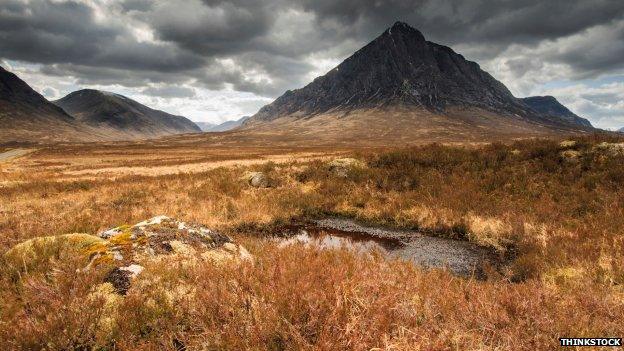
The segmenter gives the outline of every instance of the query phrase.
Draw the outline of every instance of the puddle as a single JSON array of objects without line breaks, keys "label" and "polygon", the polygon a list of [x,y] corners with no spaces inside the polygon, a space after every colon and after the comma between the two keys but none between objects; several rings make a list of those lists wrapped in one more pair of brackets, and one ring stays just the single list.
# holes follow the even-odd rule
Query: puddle
[{"label": "puddle", "polygon": [[465,241],[431,237],[416,231],[396,230],[364,226],[350,220],[340,219],[322,219],[304,225],[284,227],[280,234],[285,237],[279,239],[279,245],[284,246],[299,243],[310,245],[323,249],[331,249],[342,248],[363,254],[377,251],[389,259],[401,259],[410,261],[419,266],[426,268],[436,268],[447,269],[453,273],[462,276],[472,276],[483,277],[483,268],[485,264],[497,265],[494,253],[490,250]]}]

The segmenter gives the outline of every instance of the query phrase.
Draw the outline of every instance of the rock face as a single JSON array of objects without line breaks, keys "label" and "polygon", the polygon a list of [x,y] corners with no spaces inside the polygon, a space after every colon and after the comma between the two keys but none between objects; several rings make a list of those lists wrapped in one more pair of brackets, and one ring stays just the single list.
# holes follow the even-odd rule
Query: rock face
[{"label": "rock face", "polygon": [[85,89],[71,93],[63,98],[53,102],[82,123],[109,133],[123,135],[129,138],[147,138],[173,134],[201,132],[200,128],[185,117],[172,115],[162,111],[152,109],[122,95],[97,90]]},{"label": "rock face", "polygon": [[534,97],[521,98],[522,101],[534,110],[546,116],[563,119],[577,125],[588,127],[592,127],[590,121],[575,114],[563,105],[555,98],[552,96],[532,96]]},{"label": "rock face", "polygon": [[199,225],[185,223],[162,215],[130,226],[126,225],[104,231],[95,236],[87,234],[72,234],[32,239],[17,245],[4,254],[7,262],[18,270],[32,270],[35,265],[46,266],[46,262],[51,259],[66,256],[77,256],[85,259],[85,270],[103,267],[110,269],[106,276],[106,282],[111,284],[119,294],[125,294],[131,286],[132,280],[142,272],[145,262],[152,261],[182,259],[188,262],[209,261],[217,264],[239,260],[251,260],[251,256],[245,248],[234,243],[229,237]]},{"label": "rock face", "polygon": [[[397,22],[372,41],[325,75],[318,78],[303,88],[287,92],[270,104],[265,106],[245,123],[244,127],[248,129],[268,123],[287,119],[300,121],[299,125],[311,125],[311,121],[318,116],[331,115],[334,120],[354,115],[365,116],[365,111],[380,110],[373,116],[376,120],[385,118],[385,124],[398,123],[399,116],[415,111],[425,111],[412,118],[429,119],[430,123],[416,122],[419,128],[432,130],[437,127],[443,133],[454,128],[459,131],[481,124],[496,131],[496,124],[505,124],[511,132],[519,128],[535,129],[535,125],[552,129],[565,128],[574,129],[579,127],[565,118],[542,115],[514,96],[503,84],[481,69],[477,63],[469,61],[448,47],[427,41],[419,31],[402,22]],[[357,125],[356,116],[347,123],[335,123],[345,126],[344,135]],[[401,109],[397,114],[384,113],[393,109]],[[451,116],[453,111],[462,111],[460,116]],[[298,127],[290,125],[282,128],[290,128],[294,131]],[[328,120],[318,125],[326,125],[334,121]],[[441,115],[452,118],[441,119]],[[489,115],[478,112],[487,111]],[[367,120],[360,123],[372,123]]]},{"label": "rock face", "polygon": [[270,120],[283,115],[298,113],[304,116],[321,113],[337,108],[344,109],[379,106],[399,103],[436,109],[441,109],[450,105],[465,105],[478,106],[513,112],[523,112],[527,107],[517,101],[506,87],[480,68],[478,64],[466,60],[450,48],[427,41],[419,31],[404,23],[398,22],[377,38],[354,54],[324,76],[318,78],[302,89],[287,92],[273,103],[263,108],[252,118]]},{"label": "rock face", "polygon": [[86,140],[95,138],[86,127],[82,125],[60,108],[47,100],[14,74],[0,67],[0,142],[19,141],[27,141]]}]

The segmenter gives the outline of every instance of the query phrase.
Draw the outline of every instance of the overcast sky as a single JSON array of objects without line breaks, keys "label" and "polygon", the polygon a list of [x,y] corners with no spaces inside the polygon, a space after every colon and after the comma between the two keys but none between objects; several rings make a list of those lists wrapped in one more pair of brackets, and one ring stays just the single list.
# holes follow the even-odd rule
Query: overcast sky
[{"label": "overcast sky", "polygon": [[126,95],[150,106],[200,121],[219,122],[252,114],[286,90],[303,86],[317,76],[322,75],[398,20],[406,22],[421,31],[429,40],[450,46],[506,84],[516,96],[554,95],[576,113],[590,119],[595,126],[609,128],[624,127],[624,0],[471,0],[463,1],[441,0],[226,0],[75,0],[0,0],[0,65],[14,72],[49,99],[57,99],[74,90],[87,87],[111,91]]}]

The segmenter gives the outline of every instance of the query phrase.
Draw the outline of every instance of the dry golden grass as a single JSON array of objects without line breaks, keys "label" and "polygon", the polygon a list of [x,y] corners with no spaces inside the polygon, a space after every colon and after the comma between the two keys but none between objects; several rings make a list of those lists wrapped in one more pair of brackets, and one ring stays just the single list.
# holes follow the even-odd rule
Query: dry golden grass
[{"label": "dry golden grass", "polygon": [[[136,143],[40,146],[36,152],[0,164],[0,253],[29,238],[80,232],[89,233],[162,214],[207,225],[233,235],[255,255],[255,262],[227,267],[205,264],[192,266],[159,261],[148,267],[126,296],[111,303],[107,294],[93,292],[105,272],[77,273],[83,262],[62,256],[18,278],[6,269],[0,269],[0,349],[106,349],[137,350],[186,348],[212,350],[294,350],[375,349],[402,350],[509,349],[528,350],[556,348],[560,336],[622,336],[624,311],[624,156],[594,148],[602,139],[585,138],[570,147],[581,155],[574,159],[564,157],[558,141],[538,140],[467,148],[431,145],[398,150],[221,146],[175,139]],[[388,262],[379,257],[360,256],[344,251],[320,251],[296,245],[280,248],[262,238],[278,224],[297,218],[316,218],[330,215],[346,216],[377,225],[419,229],[429,234],[467,240],[496,249],[511,262],[507,268],[485,281],[459,278],[444,272],[421,270],[405,262]],[[334,157],[352,156],[366,162],[367,167],[351,169],[345,178],[334,175],[323,155]],[[274,188],[252,189],[239,178],[249,170],[267,173]],[[225,162],[225,167],[195,168],[191,165]],[[182,173],[158,172],[164,167],[179,167]],[[111,168],[119,171],[106,173],[88,172]],[[227,160],[242,160],[237,167]]]}]

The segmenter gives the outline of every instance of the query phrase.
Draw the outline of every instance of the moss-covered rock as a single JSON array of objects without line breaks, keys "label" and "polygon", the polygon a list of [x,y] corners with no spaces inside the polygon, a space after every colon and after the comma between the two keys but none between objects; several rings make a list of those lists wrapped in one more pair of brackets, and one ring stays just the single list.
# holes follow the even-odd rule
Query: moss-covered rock
[{"label": "moss-covered rock", "polygon": [[5,262],[18,270],[26,272],[35,270],[35,271],[49,268],[50,262],[54,260],[58,261],[77,257],[84,258],[86,264],[90,259],[96,255],[103,255],[108,251],[109,245],[106,241],[96,236],[82,233],[69,234],[34,238],[18,244],[9,250],[4,254]]},{"label": "moss-covered rock", "polygon": [[14,246],[3,256],[6,262],[21,272],[42,271],[50,268],[49,262],[53,260],[74,259],[84,260],[84,270],[97,269],[104,266],[108,271],[105,280],[111,284],[118,293],[125,294],[130,287],[132,280],[143,271],[144,264],[151,260],[183,260],[195,265],[198,261],[223,262],[232,262],[251,259],[251,255],[241,246],[236,244],[227,236],[197,224],[186,223],[164,216],[158,216],[134,225],[124,225],[104,231],[95,236],[87,234],[71,234],[34,238]]}]

